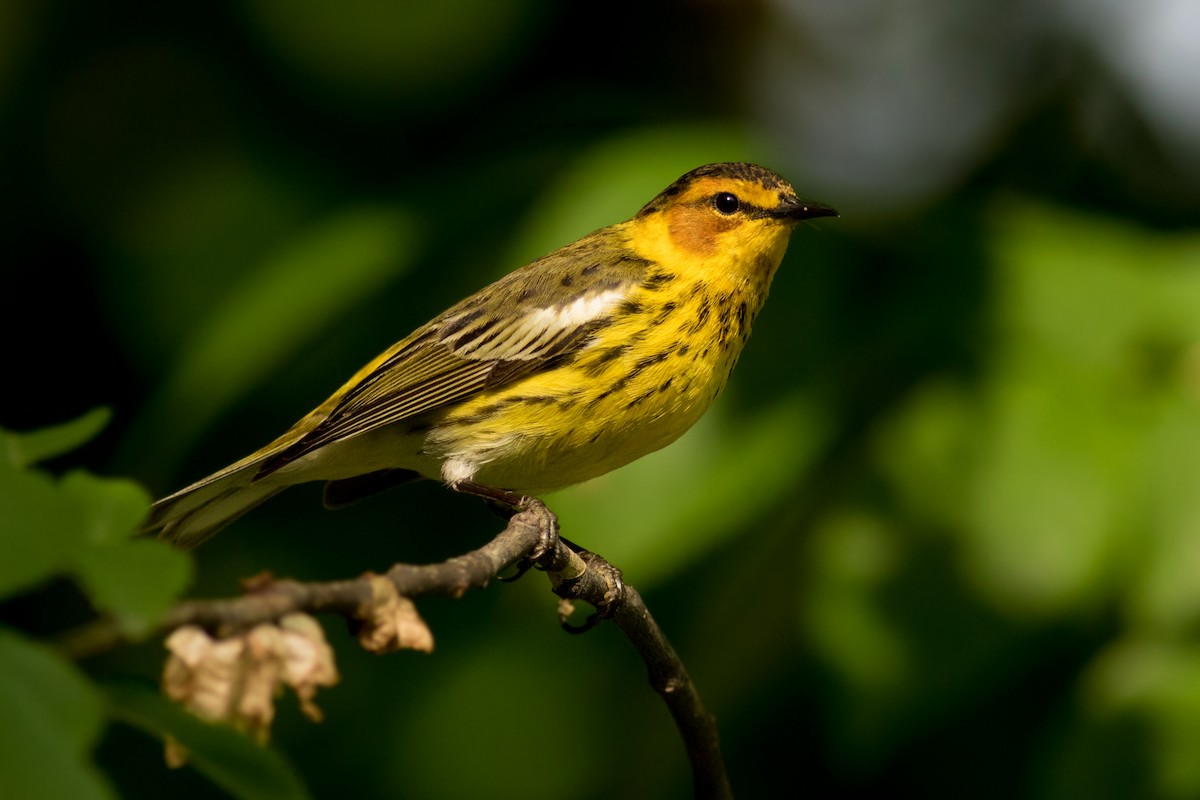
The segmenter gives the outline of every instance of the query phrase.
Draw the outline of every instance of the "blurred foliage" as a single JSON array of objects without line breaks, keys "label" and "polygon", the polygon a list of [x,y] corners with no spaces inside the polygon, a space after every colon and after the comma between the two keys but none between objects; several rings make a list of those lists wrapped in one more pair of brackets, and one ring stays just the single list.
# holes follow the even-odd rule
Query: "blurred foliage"
[{"label": "blurred foliage", "polygon": [[[101,408],[60,426],[27,434],[0,431],[6,457],[0,464],[0,508],[4,509],[4,525],[0,530],[0,603],[16,606],[22,601],[44,608],[55,623],[63,624],[63,607],[55,608],[53,579],[70,577],[96,613],[112,618],[126,635],[139,637],[179,596],[191,577],[191,557],[158,541],[132,539],[146,514],[150,499],[131,481],[100,478],[75,469],[57,481],[32,465],[50,457],[64,455],[94,436],[110,416]],[[56,651],[5,624],[0,626],[0,750],[0,794],[6,797],[106,798],[119,796],[91,761],[90,754],[108,721],[127,722],[163,738],[167,733],[196,751],[196,769],[237,797],[304,797],[308,795],[290,768],[276,755],[235,732],[203,724],[143,686],[100,687]]]},{"label": "blurred foliage", "polygon": [[58,480],[29,467],[36,462],[72,449],[93,436],[107,415],[100,410],[58,427],[24,436],[0,430],[8,459],[0,466],[0,505],[5,511],[5,524],[0,544],[0,594],[7,595],[34,588],[56,576],[68,575],[79,583],[98,610],[112,615],[126,634],[143,634],[176,598],[190,580],[190,562],[185,555],[158,542],[132,540],[146,513],[150,500],[142,489],[130,481],[99,478],[82,470],[73,470]]},{"label": "blurred foliage", "polygon": [[[542,2],[144,4],[11,1],[0,5],[0,130],[8,388],[0,397],[0,425],[33,433],[3,434],[0,470],[0,776],[43,797],[494,796],[687,797],[683,749],[627,644],[607,627],[574,639],[557,633],[551,599],[537,576],[420,608],[439,640],[435,655],[371,657],[330,629],[345,682],[322,697],[327,720],[316,727],[285,707],[268,751],[181,716],[147,690],[165,656],[153,641],[72,666],[39,642],[100,611],[136,633],[178,594],[227,595],[259,570],[318,580],[455,554],[483,542],[499,523],[481,508],[432,484],[411,485],[335,514],[320,513],[315,486],[280,495],[189,558],[130,537],[148,498],[120,473],[164,494],[259,447],[316,404],[366,360],[459,298],[534,256],[628,215],[687,168],[723,159],[759,160],[843,215],[799,230],[725,398],[684,440],[616,473],[551,497],[567,536],[608,556],[645,595],[717,716],[738,796],[1200,798],[1200,486],[1200,33],[1196,5],[1167,0],[1130,4],[1085,0],[661,2],[596,6]],[[168,772],[154,740],[167,732],[188,744],[195,768]]]}]

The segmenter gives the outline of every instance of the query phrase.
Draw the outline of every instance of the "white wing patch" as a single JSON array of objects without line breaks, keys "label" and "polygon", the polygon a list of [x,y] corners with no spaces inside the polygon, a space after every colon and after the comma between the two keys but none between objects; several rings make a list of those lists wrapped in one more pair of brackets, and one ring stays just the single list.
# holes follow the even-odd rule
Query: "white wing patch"
[{"label": "white wing patch", "polygon": [[542,324],[552,330],[557,330],[579,327],[599,317],[625,299],[625,292],[615,289],[583,295],[568,304],[536,309],[527,316],[533,324]]},{"label": "white wing patch", "polygon": [[459,354],[472,359],[521,360],[537,359],[551,345],[562,337],[599,318],[625,300],[626,293],[618,288],[580,295],[568,304],[531,309],[506,324],[492,322],[466,326],[445,339]]}]

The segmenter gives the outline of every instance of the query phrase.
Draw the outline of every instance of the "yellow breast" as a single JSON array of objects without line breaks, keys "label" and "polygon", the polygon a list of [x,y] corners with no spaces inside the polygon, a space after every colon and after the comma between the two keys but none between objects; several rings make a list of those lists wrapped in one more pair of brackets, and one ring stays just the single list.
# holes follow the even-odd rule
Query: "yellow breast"
[{"label": "yellow breast", "polygon": [[449,411],[430,433],[429,441],[436,458],[457,458],[482,465],[475,480],[535,495],[596,477],[668,445],[690,428],[719,396],[750,332],[750,323],[762,305],[766,289],[756,281],[705,280],[702,276],[682,275],[659,266],[615,314],[613,323],[600,330],[592,343],[567,363],[532,375]]}]

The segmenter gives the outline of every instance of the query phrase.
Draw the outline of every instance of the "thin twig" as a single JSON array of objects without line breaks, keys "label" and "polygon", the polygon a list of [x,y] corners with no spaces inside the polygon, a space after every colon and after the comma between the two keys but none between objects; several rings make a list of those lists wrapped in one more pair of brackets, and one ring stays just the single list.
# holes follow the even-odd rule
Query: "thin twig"
[{"label": "thin twig", "polygon": [[692,769],[694,793],[697,800],[722,800],[733,797],[721,752],[715,718],[707,711],[681,660],[647,609],[640,595],[633,587],[627,586],[624,601],[614,615],[614,621],[630,640],[647,666],[649,682],[664,700],[684,741]]},{"label": "thin twig", "polygon": [[[553,591],[566,601],[582,600],[604,611],[627,636],[647,666],[649,683],[663,698],[683,739],[692,768],[696,798],[723,800],[732,796],[720,750],[715,720],[706,710],[680,658],[653,619],[638,592],[627,584],[615,598],[610,577],[612,568],[595,556],[585,560],[556,538],[553,549],[538,556],[538,565],[550,574]],[[240,630],[275,621],[292,612],[334,613],[356,621],[372,597],[371,574],[354,579],[324,582],[305,582],[259,577],[248,582],[246,594],[238,598],[182,601],[170,610],[150,634],[164,634],[186,625],[196,625],[217,632]],[[537,516],[528,512],[514,513],[505,529],[483,547],[440,563],[426,565],[394,564],[385,575],[400,595],[410,598],[432,595],[460,597],[472,588],[483,588],[503,570],[534,555],[544,543]],[[101,619],[65,635],[58,645],[71,658],[80,659],[113,649],[128,639],[112,620]]]}]

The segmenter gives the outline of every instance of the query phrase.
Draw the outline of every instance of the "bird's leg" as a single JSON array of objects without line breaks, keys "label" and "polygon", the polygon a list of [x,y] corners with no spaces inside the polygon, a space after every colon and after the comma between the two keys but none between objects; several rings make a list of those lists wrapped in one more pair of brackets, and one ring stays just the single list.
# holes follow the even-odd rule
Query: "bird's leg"
[{"label": "bird's leg", "polygon": [[621,571],[602,557],[571,542],[559,534],[557,518],[541,500],[507,490],[499,489],[467,480],[454,483],[451,487],[460,492],[481,497],[494,509],[510,519],[517,514],[528,514],[539,531],[539,542],[529,556],[517,564],[517,574],[500,580],[507,582],[515,581],[536,565],[554,574],[567,566],[560,558],[556,558],[557,545],[560,541],[583,562],[587,569],[592,571],[604,581],[606,588],[603,601],[582,625],[573,625],[568,621],[569,610],[560,615],[560,624],[570,633],[583,633],[614,614],[623,600],[625,587]]},{"label": "bird's leg", "polygon": [[543,559],[554,553],[559,537],[557,518],[541,500],[504,489],[499,489],[467,480],[453,483],[450,487],[461,493],[468,494],[482,498],[497,512],[509,519],[516,514],[525,514],[529,516],[538,530],[539,540],[537,545],[526,559],[518,564],[518,571],[516,575],[503,580],[514,581]]}]

